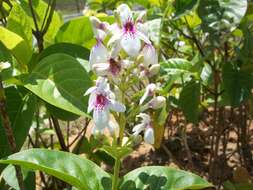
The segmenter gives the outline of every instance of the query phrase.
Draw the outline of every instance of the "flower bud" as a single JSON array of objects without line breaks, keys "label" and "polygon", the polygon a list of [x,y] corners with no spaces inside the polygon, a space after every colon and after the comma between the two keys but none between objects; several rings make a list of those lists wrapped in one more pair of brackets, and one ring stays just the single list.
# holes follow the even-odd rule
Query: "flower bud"
[{"label": "flower bud", "polygon": [[149,144],[154,144],[155,140],[154,135],[154,131],[152,127],[149,127],[149,128],[145,130],[144,137],[144,141]]},{"label": "flower bud", "polygon": [[163,107],[166,103],[166,101],[165,97],[161,96],[156,96],[158,97],[155,97],[151,100],[150,101],[148,104],[150,108],[155,109],[159,109]]},{"label": "flower bud", "polygon": [[152,76],[153,76],[159,73],[160,69],[160,64],[155,64],[151,66],[149,70],[149,75]]}]

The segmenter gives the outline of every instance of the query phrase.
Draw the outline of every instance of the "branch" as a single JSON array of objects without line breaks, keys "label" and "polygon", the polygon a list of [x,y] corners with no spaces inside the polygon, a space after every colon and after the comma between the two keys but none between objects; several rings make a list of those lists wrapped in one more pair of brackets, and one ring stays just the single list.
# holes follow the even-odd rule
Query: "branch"
[{"label": "branch", "polygon": [[56,134],[58,138],[61,148],[63,151],[69,152],[69,150],[65,143],[65,142],[62,132],[60,128],[59,122],[58,122],[57,118],[56,118],[53,116],[51,116],[51,117],[55,131],[56,131]]}]

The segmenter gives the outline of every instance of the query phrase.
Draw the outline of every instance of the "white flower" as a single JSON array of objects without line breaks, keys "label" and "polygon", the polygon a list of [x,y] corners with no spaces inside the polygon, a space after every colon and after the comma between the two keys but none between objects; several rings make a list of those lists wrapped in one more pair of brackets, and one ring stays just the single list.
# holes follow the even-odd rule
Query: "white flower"
[{"label": "white flower", "polygon": [[140,113],[140,114],[136,116],[139,117],[142,119],[142,120],[140,124],[136,125],[133,129],[133,135],[136,136],[143,131],[144,131],[144,140],[145,142],[150,144],[154,144],[155,139],[154,136],[154,131],[151,124],[151,120],[150,116],[144,113]]},{"label": "white flower", "polygon": [[135,22],[134,23],[132,12],[129,7],[125,4],[121,4],[117,9],[117,11],[116,11],[119,16],[121,23],[121,29],[119,33],[117,30],[113,33],[113,37],[109,40],[108,44],[114,44],[118,49],[123,48],[124,50],[129,56],[134,57],[138,55],[140,51],[141,47],[141,40],[145,42],[147,44],[151,44],[151,43],[147,36],[140,31],[139,30]]},{"label": "white flower", "polygon": [[156,85],[153,83],[152,83],[148,85],[147,86],[145,90],[144,94],[140,100],[139,104],[142,104],[149,96],[153,96],[156,88]]},{"label": "white flower", "polygon": [[88,112],[89,114],[92,110],[93,112],[93,119],[96,127],[93,131],[93,132],[97,131],[101,131],[105,129],[105,128],[109,128],[110,130],[109,120],[110,110],[118,112],[124,112],[126,109],[124,105],[114,100],[114,95],[111,91],[108,84],[106,79],[102,77],[99,77],[96,82],[96,86],[88,89],[85,94],[86,95],[90,94],[88,105]]}]

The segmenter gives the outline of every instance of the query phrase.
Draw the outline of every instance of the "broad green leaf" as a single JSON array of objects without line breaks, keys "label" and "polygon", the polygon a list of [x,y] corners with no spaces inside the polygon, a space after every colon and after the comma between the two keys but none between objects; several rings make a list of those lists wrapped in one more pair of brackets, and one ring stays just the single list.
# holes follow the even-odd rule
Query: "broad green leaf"
[{"label": "broad green leaf", "polygon": [[173,83],[179,79],[181,80],[181,77],[186,78],[191,75],[192,75],[193,66],[192,62],[189,61],[181,58],[171,58],[161,63],[161,73],[162,77],[165,81],[164,89],[166,93],[169,89],[170,89]]},{"label": "broad green leaf", "polygon": [[29,46],[25,41],[25,40],[15,33],[9,30],[4,28],[5,27],[0,26],[0,42],[4,43],[3,44],[12,54],[18,61],[20,63],[23,65],[27,65],[32,55],[32,52]]},{"label": "broad green leaf", "polygon": [[86,112],[87,108],[87,97],[84,97],[84,94],[91,85],[92,84],[87,72],[77,60],[66,54],[53,54],[42,59],[33,70],[29,76],[24,80],[25,87],[34,93],[45,101],[57,107],[62,109],[73,113],[79,115],[83,115],[87,116]]},{"label": "broad green leaf", "polygon": [[90,52],[87,48],[85,48],[82,46],[74,44],[68,43],[59,43],[52,45],[46,48],[40,55],[40,60],[47,56],[48,56],[55,53],[62,53],[67,54],[75,58],[80,59],[89,60],[89,56]]},{"label": "broad green leaf", "polygon": [[46,106],[48,112],[55,117],[63,121],[72,121],[77,119],[81,116],[79,115],[77,115],[71,112],[66,111],[62,109],[56,107],[52,105],[47,103]]},{"label": "broad green leaf", "polygon": [[82,46],[74,44],[68,43],[58,43],[53,45],[52,45],[47,48],[41,53],[39,58],[40,60],[47,56],[48,56],[55,53],[64,53],[69,55],[77,59],[83,66],[86,70],[88,73],[90,70],[90,66],[88,62],[90,53],[90,51]]},{"label": "broad green leaf", "polygon": [[178,17],[183,15],[192,10],[196,4],[197,4],[198,0],[176,0],[175,3],[175,10],[176,8],[175,16]]},{"label": "broad green leaf", "polygon": [[237,68],[231,64],[226,64],[223,66],[222,73],[223,81],[224,85],[225,95],[228,99],[229,104],[232,106],[239,106],[241,102],[245,101],[246,100],[251,97],[251,93],[252,83],[253,82],[251,73],[250,73],[246,71],[242,71]]},{"label": "broad green leaf", "polygon": [[[18,183],[16,176],[16,172],[14,166],[10,165],[7,167],[6,167],[2,173],[3,178],[7,184],[11,187],[16,190],[18,190],[20,189]],[[35,174],[34,172],[30,172],[29,170],[22,168],[22,172],[24,181],[25,188],[31,190],[35,190]]]},{"label": "broad green leaf", "polygon": [[30,47],[32,47],[32,23],[29,17],[18,3],[14,3],[9,16],[8,17],[7,29],[17,34],[23,38]]},{"label": "broad green leaf", "polygon": [[[35,109],[36,97],[29,93],[25,95],[21,94],[21,91],[13,87],[9,87],[5,89],[5,91],[7,99],[7,111],[8,111],[11,123],[11,127],[12,127],[18,149],[20,149],[22,146],[26,138],[32,123],[33,115],[35,111]],[[0,156],[1,158],[6,156],[10,154],[11,152],[9,148],[8,142],[1,122],[0,124]]]},{"label": "broad green leaf", "polygon": [[215,35],[217,31],[231,31],[235,29],[240,23],[241,20],[244,16],[247,10],[247,0],[239,0],[241,1],[235,0],[201,0],[199,4],[198,12],[200,17],[202,20],[202,24],[204,31],[205,31],[209,32],[212,36],[213,32]]},{"label": "broad green leaf", "polygon": [[184,59],[178,58],[171,58],[173,59],[169,59],[164,62],[161,63],[162,70],[163,74],[172,75],[179,75],[187,73],[190,73],[193,66],[193,64],[189,61]]},{"label": "broad green leaf", "polygon": [[182,90],[180,94],[179,101],[180,106],[187,120],[194,123],[198,121],[198,108],[200,101],[200,84],[197,80],[196,82],[194,79],[189,82],[188,82],[184,85]]},{"label": "broad green leaf", "polygon": [[[90,48],[95,44],[95,41],[91,24],[89,18],[90,17],[82,16],[69,21],[62,26],[59,30],[55,38],[55,40],[57,43],[62,42],[67,42],[80,45],[84,45],[85,47]],[[100,20],[109,22],[110,24],[114,19],[114,18],[110,16],[105,16],[107,17],[99,17]]]},{"label": "broad green leaf", "polygon": [[151,190],[187,190],[194,189],[194,190],[207,188],[212,186],[212,185],[200,177],[194,174],[185,171],[179,170],[173,168],[158,166],[151,166],[139,168],[129,173],[124,176],[121,184],[119,190],[142,190],[146,189]]},{"label": "broad green leaf", "polygon": [[80,190],[109,190],[111,186],[111,178],[109,174],[104,171],[92,162],[80,156],[70,153],[50,150],[44,149],[30,149],[12,155],[3,160],[0,160],[0,163],[5,164],[12,164],[19,165],[28,169],[35,170],[39,170],[58,178],[74,186]]}]

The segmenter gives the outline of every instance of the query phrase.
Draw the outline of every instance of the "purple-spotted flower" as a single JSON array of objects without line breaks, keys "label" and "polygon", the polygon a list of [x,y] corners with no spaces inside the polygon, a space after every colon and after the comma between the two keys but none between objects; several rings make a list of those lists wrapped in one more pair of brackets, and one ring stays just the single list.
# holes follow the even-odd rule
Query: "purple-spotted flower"
[{"label": "purple-spotted flower", "polygon": [[154,144],[155,139],[154,136],[154,131],[152,126],[151,119],[149,115],[144,113],[140,113],[140,114],[136,116],[142,119],[141,123],[136,125],[133,129],[132,132],[133,130],[133,135],[135,136],[139,135],[143,130],[144,132],[144,141],[149,144]]},{"label": "purple-spotted flower", "polygon": [[117,29],[114,33],[112,30],[113,35],[111,39],[109,40],[108,44],[113,44],[119,49],[123,48],[126,53],[130,56],[132,57],[136,57],[139,53],[141,49],[142,45],[141,44],[141,39],[144,43],[148,44],[152,44],[148,38],[143,32],[139,30],[139,27],[137,27],[137,23],[134,21],[132,12],[129,7],[125,4],[121,4],[117,9],[116,13],[118,14],[121,24],[120,29],[118,32]]},{"label": "purple-spotted flower", "polygon": [[86,91],[85,95],[91,94],[90,95],[88,105],[88,112],[89,114],[92,110],[93,112],[93,118],[95,125],[95,129],[94,127],[93,132],[100,132],[104,130],[105,128],[109,128],[109,130],[111,130],[110,121],[110,110],[118,112],[125,112],[126,109],[124,105],[116,101],[115,102],[115,97],[111,90],[110,89],[108,82],[107,84],[107,79],[103,78],[104,77],[99,77],[96,82],[96,86],[90,88]]}]

